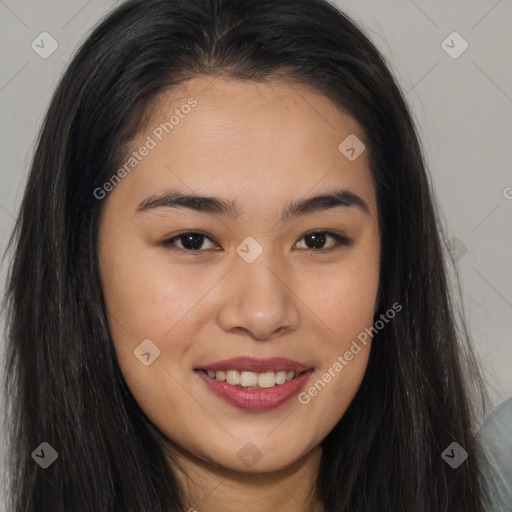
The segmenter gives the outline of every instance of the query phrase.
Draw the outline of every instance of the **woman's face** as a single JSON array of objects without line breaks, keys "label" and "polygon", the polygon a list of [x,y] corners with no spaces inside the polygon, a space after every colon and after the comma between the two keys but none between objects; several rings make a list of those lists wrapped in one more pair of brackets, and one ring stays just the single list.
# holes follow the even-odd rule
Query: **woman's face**
[{"label": "woman's face", "polygon": [[194,457],[232,470],[262,472],[286,468],[314,450],[343,415],[361,383],[367,365],[370,343],[361,343],[356,337],[372,326],[379,276],[379,237],[376,198],[361,127],[327,98],[302,87],[277,81],[260,83],[201,77],[189,81],[158,99],[146,129],[137,139],[116,177],[105,185],[99,237],[100,274],[117,358],[132,395],[156,428]]}]

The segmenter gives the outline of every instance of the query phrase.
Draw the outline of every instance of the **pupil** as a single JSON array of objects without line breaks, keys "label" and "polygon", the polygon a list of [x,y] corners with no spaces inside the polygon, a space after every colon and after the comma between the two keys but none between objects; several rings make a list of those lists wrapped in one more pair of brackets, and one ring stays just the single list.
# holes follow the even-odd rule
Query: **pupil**
[{"label": "pupil", "polygon": [[190,250],[198,250],[201,248],[204,236],[200,234],[188,234],[186,235],[182,235],[181,240],[183,247]]},{"label": "pupil", "polygon": [[[306,236],[306,242],[309,248],[317,248],[315,249],[321,248],[324,246],[326,237],[324,233],[315,233],[307,235]],[[312,245],[308,244],[308,240],[312,241]]]}]

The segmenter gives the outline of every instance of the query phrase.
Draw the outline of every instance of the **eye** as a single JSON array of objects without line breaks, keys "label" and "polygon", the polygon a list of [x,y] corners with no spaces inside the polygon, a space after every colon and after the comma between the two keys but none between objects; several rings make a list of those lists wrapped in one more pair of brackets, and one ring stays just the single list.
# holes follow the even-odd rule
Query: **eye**
[{"label": "eye", "polygon": [[[314,231],[304,235],[301,239],[306,241],[306,247],[303,248],[318,252],[330,251],[342,246],[350,246],[353,242],[353,240],[334,232],[328,231]],[[328,238],[330,238],[335,241],[326,248],[325,245]],[[294,247],[300,244],[299,240]]]},{"label": "eye", "polygon": [[[350,246],[354,241],[342,235],[329,231],[316,231],[305,234],[294,246],[295,249],[303,239],[307,242],[304,249],[316,252],[325,252],[333,250],[341,246]],[[213,246],[205,248],[207,249],[215,248],[215,244],[210,237],[203,233],[196,231],[185,231],[161,242],[163,246],[175,251],[182,252],[201,252],[205,249],[204,244],[206,240]],[[334,241],[329,246],[325,247],[326,242],[329,238]]]},{"label": "eye", "polygon": [[[204,241],[209,240],[213,245],[213,241],[206,235],[200,232],[192,231],[186,231],[174,236],[173,237],[162,242],[163,246],[176,251],[197,252],[201,252],[202,248],[204,249]],[[178,242],[181,246],[177,246]]]}]

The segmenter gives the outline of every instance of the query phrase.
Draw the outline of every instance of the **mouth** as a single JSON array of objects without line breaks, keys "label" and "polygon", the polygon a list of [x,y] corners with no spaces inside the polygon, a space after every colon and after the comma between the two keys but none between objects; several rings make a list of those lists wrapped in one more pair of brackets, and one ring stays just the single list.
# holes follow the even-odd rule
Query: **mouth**
[{"label": "mouth", "polygon": [[313,371],[313,368],[284,358],[278,358],[259,360],[251,358],[236,358],[197,368],[193,370],[213,393],[236,407],[251,410],[265,410],[274,408],[282,405],[299,392]]}]

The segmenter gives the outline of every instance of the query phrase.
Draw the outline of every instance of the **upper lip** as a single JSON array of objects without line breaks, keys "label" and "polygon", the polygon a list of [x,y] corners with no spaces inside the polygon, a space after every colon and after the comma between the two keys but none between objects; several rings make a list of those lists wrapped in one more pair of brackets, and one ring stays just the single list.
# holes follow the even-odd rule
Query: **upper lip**
[{"label": "upper lip", "polygon": [[195,368],[198,370],[223,371],[234,370],[258,373],[273,371],[293,371],[299,373],[306,371],[312,368],[299,362],[285,358],[278,357],[263,359],[258,359],[250,357],[237,357],[202,366]]}]

